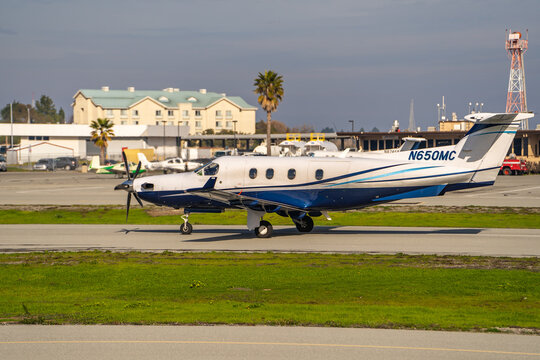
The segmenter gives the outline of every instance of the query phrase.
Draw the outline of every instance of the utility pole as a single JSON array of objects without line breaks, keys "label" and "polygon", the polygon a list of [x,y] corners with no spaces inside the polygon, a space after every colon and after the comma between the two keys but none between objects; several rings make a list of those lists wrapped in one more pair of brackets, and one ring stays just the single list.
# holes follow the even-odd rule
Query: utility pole
[{"label": "utility pole", "polygon": [[13,152],[13,114],[12,103],[10,103],[10,114],[11,130],[11,148]]}]

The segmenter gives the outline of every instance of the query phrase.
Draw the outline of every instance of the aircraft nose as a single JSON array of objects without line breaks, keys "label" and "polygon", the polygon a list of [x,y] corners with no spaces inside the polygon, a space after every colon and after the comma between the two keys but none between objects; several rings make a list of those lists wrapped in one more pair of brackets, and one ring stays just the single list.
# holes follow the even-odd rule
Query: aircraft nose
[{"label": "aircraft nose", "polygon": [[124,190],[128,191],[132,186],[133,181],[131,180],[127,180],[122,183],[118,185],[115,186],[114,190]]}]

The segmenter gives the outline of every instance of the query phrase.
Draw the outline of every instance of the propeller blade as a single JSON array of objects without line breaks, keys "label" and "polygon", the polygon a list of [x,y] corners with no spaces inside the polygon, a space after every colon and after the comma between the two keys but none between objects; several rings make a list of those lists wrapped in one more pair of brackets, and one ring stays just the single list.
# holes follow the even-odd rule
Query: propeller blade
[{"label": "propeller blade", "polygon": [[130,209],[131,197],[131,192],[129,192],[128,195],[127,199],[126,214],[126,222],[128,221],[129,209]]},{"label": "propeller blade", "polygon": [[133,192],[133,194],[136,200],[137,200],[141,207],[143,207],[143,204],[137,193],[138,192]]},{"label": "propeller blade", "polygon": [[128,179],[131,179],[129,170],[129,166],[125,152],[122,152],[122,156],[125,167],[125,169]]},{"label": "propeller blade", "polygon": [[137,166],[136,170],[133,177],[133,181],[139,174],[141,169],[142,164],[139,160],[139,162]]}]

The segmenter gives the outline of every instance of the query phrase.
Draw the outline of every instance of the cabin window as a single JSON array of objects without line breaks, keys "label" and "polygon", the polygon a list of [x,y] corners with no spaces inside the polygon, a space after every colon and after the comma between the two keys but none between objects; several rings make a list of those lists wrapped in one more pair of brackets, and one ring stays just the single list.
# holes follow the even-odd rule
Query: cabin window
[{"label": "cabin window", "polygon": [[257,176],[257,169],[255,168],[251,168],[249,172],[249,176],[251,179],[255,179]]},{"label": "cabin window", "polygon": [[266,170],[266,178],[268,179],[272,179],[274,175],[274,169],[270,168]]},{"label": "cabin window", "polygon": [[321,169],[317,169],[315,173],[315,177],[317,180],[321,180],[323,177],[323,170]]},{"label": "cabin window", "polygon": [[219,165],[215,163],[211,163],[211,164],[204,168],[204,175],[209,176],[217,175],[219,169]]},{"label": "cabin window", "polygon": [[295,178],[296,174],[296,170],[294,169],[289,169],[288,172],[288,179],[293,180]]}]

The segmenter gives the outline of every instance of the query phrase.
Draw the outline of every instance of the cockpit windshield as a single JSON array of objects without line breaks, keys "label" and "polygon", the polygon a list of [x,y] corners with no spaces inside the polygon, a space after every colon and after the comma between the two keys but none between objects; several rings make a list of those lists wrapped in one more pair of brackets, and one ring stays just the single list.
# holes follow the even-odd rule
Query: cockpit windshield
[{"label": "cockpit windshield", "polygon": [[219,170],[219,165],[216,163],[211,162],[200,167],[193,172],[195,172],[199,175],[212,176],[217,175],[217,174]]}]

